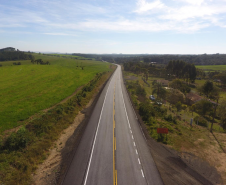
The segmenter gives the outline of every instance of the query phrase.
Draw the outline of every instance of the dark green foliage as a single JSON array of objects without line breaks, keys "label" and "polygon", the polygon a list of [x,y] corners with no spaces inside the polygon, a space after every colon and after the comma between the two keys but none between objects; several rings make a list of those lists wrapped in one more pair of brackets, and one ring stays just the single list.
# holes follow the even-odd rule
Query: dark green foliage
[{"label": "dark green foliage", "polygon": [[216,79],[220,79],[221,80],[221,84],[224,85],[226,85],[226,73],[224,72],[219,74],[218,74],[213,77]]},{"label": "dark green foliage", "polygon": [[3,51],[5,52],[0,52],[0,61],[5,61],[20,60],[32,60],[34,57],[30,54],[25,54],[24,52],[18,51]]},{"label": "dark green foliage", "polygon": [[139,109],[139,113],[144,121],[149,121],[150,119],[150,117],[164,117],[166,115],[167,111],[166,109],[161,107],[157,105],[155,106],[151,104],[150,103],[149,101],[145,101],[141,103],[140,102]]},{"label": "dark green foliage", "polygon": [[136,89],[136,93],[137,95],[146,96],[146,92],[145,89],[140,86],[140,84],[138,84]]},{"label": "dark green foliage", "polygon": [[177,112],[181,111],[182,107],[182,105],[180,101],[176,103],[175,106],[177,110]]},{"label": "dark green foliage", "polygon": [[25,127],[21,127],[17,132],[13,132],[7,139],[5,142],[4,146],[3,147],[5,150],[12,151],[21,149],[26,147],[29,142],[31,141],[32,137],[31,135]]},{"label": "dark green foliage", "polygon": [[35,64],[36,62],[36,64],[45,65],[50,65],[50,62],[49,61],[45,62],[41,59],[37,59],[37,60],[32,59],[31,62],[31,63]]},{"label": "dark green foliage", "polygon": [[153,89],[152,94],[157,94],[157,99],[160,98],[165,99],[166,97],[166,93],[167,95],[166,89],[163,87],[162,87],[161,83],[159,83],[155,80],[154,82],[153,80],[152,86],[153,84]]},{"label": "dark green foliage", "polygon": [[166,121],[171,122],[175,124],[177,124],[177,122],[176,117],[171,115],[170,113],[169,115],[165,115],[164,118]]},{"label": "dark green foliage", "polygon": [[208,124],[206,119],[200,116],[196,116],[194,119],[196,125],[198,121],[198,125],[205,127],[208,127]]},{"label": "dark green foliage", "polygon": [[195,68],[194,64],[190,64],[186,62],[182,61],[178,61],[172,60],[174,61],[170,61],[166,67],[167,70],[170,75],[174,75],[178,78],[182,78],[188,81],[193,82],[195,81],[197,73],[196,72],[196,66]]},{"label": "dark green foliage", "polygon": [[13,65],[21,65],[21,62],[14,62]]},{"label": "dark green foliage", "polygon": [[226,130],[226,100],[223,100],[219,106],[218,107],[218,112],[217,110],[218,116],[219,116],[221,120],[221,124],[224,130]]},{"label": "dark green foliage", "polygon": [[170,84],[169,84],[171,88],[177,89],[184,93],[185,95],[185,93],[189,93],[191,90],[191,89],[187,84],[182,81],[178,79],[173,80]]},{"label": "dark green foliage", "polygon": [[59,104],[61,105],[57,105],[56,108],[56,113],[59,114],[63,114],[64,109],[63,105]]},{"label": "dark green foliage", "polygon": [[207,98],[212,91],[213,91],[214,87],[213,82],[212,82],[208,80],[207,80],[203,86],[201,87],[202,93],[206,95]]},{"label": "dark green foliage", "polygon": [[212,113],[211,112],[213,109],[213,105],[210,101],[203,99],[199,101],[195,104],[195,111],[199,114],[203,116],[204,116],[208,113]]},{"label": "dark green foliage", "polygon": [[139,109],[139,113],[144,121],[148,121],[150,117],[155,117],[155,110],[153,106],[148,102],[142,102],[141,104],[140,102]]}]

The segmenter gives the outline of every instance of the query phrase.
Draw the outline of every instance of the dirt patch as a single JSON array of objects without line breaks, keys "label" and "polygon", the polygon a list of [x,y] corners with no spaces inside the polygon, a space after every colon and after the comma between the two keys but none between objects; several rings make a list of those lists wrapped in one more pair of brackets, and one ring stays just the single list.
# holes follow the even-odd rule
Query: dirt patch
[{"label": "dirt patch", "polygon": [[19,125],[21,126],[15,127],[15,128],[4,131],[2,135],[3,137],[2,138],[4,139],[8,137],[9,137],[12,132],[16,132],[24,125]]},{"label": "dirt patch", "polygon": [[128,80],[138,80],[138,77],[132,76],[126,76],[125,79]]},{"label": "dirt patch", "polygon": [[73,135],[74,131],[82,121],[84,119],[85,115],[80,112],[79,113],[74,120],[73,124],[72,124],[66,129],[65,129],[60,137],[54,144],[52,148],[50,149],[49,154],[46,160],[41,164],[40,165],[33,176],[33,180],[35,183],[33,184],[40,185],[51,184],[56,183],[55,173],[52,172],[58,172],[59,170],[59,166],[61,162],[62,158],[61,153],[62,148],[64,148],[68,139],[69,138]]}]

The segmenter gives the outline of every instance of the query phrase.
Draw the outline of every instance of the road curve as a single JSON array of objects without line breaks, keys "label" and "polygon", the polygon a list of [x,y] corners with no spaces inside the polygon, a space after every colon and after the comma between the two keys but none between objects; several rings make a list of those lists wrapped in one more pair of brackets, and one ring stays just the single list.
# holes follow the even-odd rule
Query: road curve
[{"label": "road curve", "polygon": [[152,157],[141,129],[139,125],[134,111],[126,91],[122,78],[121,66],[118,66],[113,75],[106,85],[99,98],[76,152],[62,184],[65,185],[117,185],[115,184],[122,185],[162,185],[163,183]]}]

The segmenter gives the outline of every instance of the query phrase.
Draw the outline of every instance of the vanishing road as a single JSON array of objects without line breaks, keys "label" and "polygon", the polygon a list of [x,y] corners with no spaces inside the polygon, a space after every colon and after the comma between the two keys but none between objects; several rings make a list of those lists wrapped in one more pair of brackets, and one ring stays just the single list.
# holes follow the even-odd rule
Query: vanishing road
[{"label": "vanishing road", "polygon": [[121,68],[119,65],[111,78],[106,85],[102,92],[91,116],[88,124],[80,142],[68,171],[62,184],[65,185],[122,185],[162,185],[163,183],[160,176],[147,145],[146,140],[139,125],[134,111],[126,91],[122,78]]}]

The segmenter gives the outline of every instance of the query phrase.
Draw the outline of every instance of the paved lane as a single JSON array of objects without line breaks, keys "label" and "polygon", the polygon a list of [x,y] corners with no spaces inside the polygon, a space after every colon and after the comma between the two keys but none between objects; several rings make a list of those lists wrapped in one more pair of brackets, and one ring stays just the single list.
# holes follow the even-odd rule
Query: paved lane
[{"label": "paved lane", "polygon": [[121,67],[119,66],[109,81],[102,93],[92,114],[86,129],[73,160],[64,180],[63,184],[74,185],[72,184],[99,185],[117,184],[121,185],[128,184],[128,185],[147,184],[159,185],[163,184],[147,145],[144,137],[136,119],[136,115],[135,115],[129,99],[126,93],[124,84],[122,80]]}]

